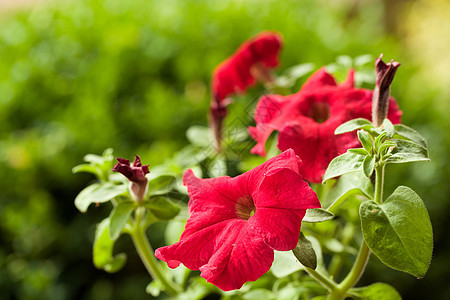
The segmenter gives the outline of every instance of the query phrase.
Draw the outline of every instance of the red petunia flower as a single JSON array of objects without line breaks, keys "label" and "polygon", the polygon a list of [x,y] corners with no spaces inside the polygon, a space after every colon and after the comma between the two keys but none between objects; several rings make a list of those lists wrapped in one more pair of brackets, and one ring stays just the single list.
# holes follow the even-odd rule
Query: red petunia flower
[{"label": "red petunia flower", "polygon": [[130,165],[130,161],[126,159],[120,158],[116,158],[119,162],[113,167],[113,171],[118,172],[125,176],[130,182],[130,190],[132,195],[136,201],[140,202],[144,197],[147,190],[148,179],[144,176],[149,173],[149,165],[142,165],[140,157],[136,155],[132,166]]},{"label": "red petunia flower", "polygon": [[190,199],[189,204],[190,216],[179,242],[173,245],[157,249],[155,254],[158,258],[167,262],[169,267],[176,268],[181,262],[189,269],[201,271],[201,276],[225,291],[240,288],[246,281],[254,281],[269,270],[274,258],[273,250],[285,251],[294,249],[299,238],[301,222],[307,209],[321,207],[316,195],[299,173],[300,160],[292,150],[288,150],[252,170],[233,178],[227,176],[209,179],[198,179],[190,169],[184,173],[184,183],[187,187]]},{"label": "red petunia flower", "polygon": [[[314,183],[319,183],[328,165],[333,158],[343,153],[348,149],[359,145],[355,132],[338,135],[334,135],[335,129],[343,123],[355,118],[364,118],[371,120],[372,90],[354,88],[354,72],[350,71],[348,78],[344,83],[338,85],[333,77],[322,68],[310,77],[299,92],[290,96],[270,95],[264,96],[259,100],[255,112],[256,127],[249,127],[249,133],[257,142],[256,146],[250,152],[265,156],[265,144],[271,133],[275,130],[279,131],[278,140],[278,148],[283,151],[291,147],[303,162],[301,172],[307,181]],[[401,112],[394,99],[390,97],[388,118],[394,123],[400,123]]]},{"label": "red petunia flower", "polygon": [[220,144],[222,125],[223,120],[226,115],[226,107],[231,101],[227,97],[235,93],[244,92],[247,87],[253,85],[256,80],[266,83],[273,80],[272,76],[269,71],[270,68],[275,68],[278,64],[278,54],[281,47],[282,39],[278,33],[270,32],[262,32],[243,43],[235,53],[217,67],[213,72],[211,87],[213,96],[211,101],[210,120],[213,132],[218,148],[220,148]]}]

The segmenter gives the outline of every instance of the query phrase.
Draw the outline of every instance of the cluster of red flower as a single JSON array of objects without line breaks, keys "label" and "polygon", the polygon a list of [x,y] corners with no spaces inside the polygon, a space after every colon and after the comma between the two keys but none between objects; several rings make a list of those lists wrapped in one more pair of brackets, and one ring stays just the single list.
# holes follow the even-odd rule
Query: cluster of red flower
[{"label": "cluster of red flower", "polygon": [[[179,242],[173,245],[157,249],[155,255],[173,268],[182,263],[189,269],[201,271],[201,276],[224,290],[238,289],[247,281],[253,281],[268,271],[273,261],[273,250],[287,251],[295,248],[299,235],[301,223],[307,209],[320,207],[319,200],[306,181],[313,183],[321,182],[323,174],[331,160],[359,143],[354,132],[334,136],[334,131],[340,124],[355,118],[371,119],[373,91],[354,87],[354,73],[351,69],[346,81],[340,84],[323,67],[308,79],[299,92],[288,96],[268,95],[261,97],[255,111],[256,127],[249,127],[249,133],[257,143],[250,152],[265,156],[265,143],[274,130],[278,131],[278,148],[284,152],[256,168],[234,178],[226,177],[199,180],[189,169],[184,175],[184,184],[188,187],[190,216]],[[273,79],[269,69],[277,66],[282,40],[279,34],[271,32],[263,32],[243,44],[232,56],[217,67],[213,73],[210,121],[218,146],[221,138],[222,122],[226,115],[226,107],[231,101],[226,97],[243,91],[257,80],[266,83]],[[388,118],[394,123],[399,123],[401,114],[394,99],[390,98],[387,103],[389,113]],[[377,67],[392,75],[385,80],[392,80],[393,73],[398,65],[386,65],[379,58]]]}]

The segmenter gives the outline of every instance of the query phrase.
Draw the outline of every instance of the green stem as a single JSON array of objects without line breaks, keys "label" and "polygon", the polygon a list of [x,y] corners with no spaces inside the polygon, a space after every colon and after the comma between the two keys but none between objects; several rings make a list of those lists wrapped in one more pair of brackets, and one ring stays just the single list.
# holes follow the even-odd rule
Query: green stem
[{"label": "green stem", "polygon": [[306,272],[317,281],[331,292],[335,291],[338,287],[336,283],[332,280],[327,277],[320,272],[310,268],[306,267],[305,268]]},{"label": "green stem", "polygon": [[379,204],[381,204],[383,201],[383,197],[384,177],[384,169],[385,165],[383,164],[381,165],[376,167],[375,170],[376,174],[375,189],[374,200]]},{"label": "green stem", "polygon": [[177,286],[174,282],[167,278],[161,269],[156,259],[152,248],[143,229],[140,225],[142,217],[142,212],[139,207],[136,212],[136,220],[134,229],[130,232],[133,242],[140,257],[147,270],[151,276],[154,280],[158,280],[165,286],[165,290],[169,295],[175,296],[181,292],[181,288]]}]

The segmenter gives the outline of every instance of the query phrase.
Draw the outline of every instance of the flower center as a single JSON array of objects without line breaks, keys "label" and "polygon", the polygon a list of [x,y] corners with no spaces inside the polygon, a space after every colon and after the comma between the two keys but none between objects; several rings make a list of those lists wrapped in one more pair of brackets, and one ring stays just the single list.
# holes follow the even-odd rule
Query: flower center
[{"label": "flower center", "polygon": [[246,195],[238,199],[235,207],[237,216],[242,219],[247,220],[255,213],[256,209],[255,205],[251,196]]},{"label": "flower center", "polygon": [[307,116],[311,118],[318,123],[322,123],[326,121],[330,116],[330,107],[328,103],[324,102],[314,102],[310,107]]}]

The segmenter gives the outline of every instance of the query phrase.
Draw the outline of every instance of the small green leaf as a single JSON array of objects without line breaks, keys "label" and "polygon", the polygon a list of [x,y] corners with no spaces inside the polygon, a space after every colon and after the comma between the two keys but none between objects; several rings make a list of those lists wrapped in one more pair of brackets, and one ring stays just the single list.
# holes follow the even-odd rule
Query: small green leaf
[{"label": "small green leaf", "polygon": [[360,207],[361,224],[364,238],[371,251],[386,265],[394,269],[409,273],[417,277],[423,277],[427,271],[431,259],[433,244],[431,224],[426,207],[421,199],[414,191],[407,187],[402,186],[397,188],[391,196],[383,204],[378,204],[373,201],[367,201],[362,203]]},{"label": "small green leaf", "polygon": [[315,252],[311,243],[304,235],[301,231],[300,233],[300,237],[296,247],[292,250],[295,256],[299,261],[301,263],[305,266],[312,269],[316,269],[317,265],[317,258]]},{"label": "small green leaf", "polygon": [[161,175],[149,181],[148,188],[148,194],[153,195],[159,195],[166,194],[171,191],[174,187],[176,183],[176,177],[175,177],[171,175]]},{"label": "small green leaf", "polygon": [[322,222],[333,219],[334,218],[334,214],[324,209],[320,208],[317,208],[313,209],[307,209],[306,213],[302,221],[302,222],[315,223]]},{"label": "small green leaf", "polygon": [[357,172],[348,173],[341,176],[338,181],[336,185],[330,190],[325,199],[325,203],[333,203],[326,208],[329,210],[335,211],[335,209],[349,197],[355,195],[360,195],[364,196],[369,199],[373,199],[373,187],[370,179],[365,176],[363,176],[362,171]]},{"label": "small green leaf", "polygon": [[83,213],[87,211],[87,209],[91,203],[103,203],[108,201],[117,196],[126,192],[127,190],[127,185],[117,185],[110,183],[104,183],[102,184],[98,183],[94,183],[81,191],[78,195],[75,200],[75,206]]},{"label": "small green leaf", "polygon": [[116,272],[121,269],[124,265],[126,261],[126,254],[124,253],[119,254],[113,257],[113,249],[115,241],[110,238],[109,229],[109,225],[110,221],[108,217],[99,224],[97,226],[93,248],[93,262],[96,267],[104,270],[111,273]]},{"label": "small green leaf", "polygon": [[375,139],[374,143],[375,147],[375,149],[379,149],[380,145],[384,143],[387,138],[387,132],[383,132]]},{"label": "small green leaf", "polygon": [[373,147],[372,140],[370,136],[366,131],[362,130],[358,130],[357,132],[358,138],[360,141],[365,150],[370,154],[374,153],[373,152]]},{"label": "small green leaf", "polygon": [[104,266],[103,268],[106,272],[110,273],[114,273],[122,269],[125,264],[127,259],[127,255],[124,253],[120,253],[113,257],[112,258],[109,263]]},{"label": "small green leaf", "polygon": [[275,299],[272,291],[266,289],[258,288],[259,289],[254,289],[249,291],[244,294],[243,293],[242,299],[245,300],[258,300],[265,299],[270,300]]},{"label": "small green leaf", "polygon": [[373,128],[373,124],[368,120],[363,118],[356,118],[358,119],[354,119],[342,124],[338,127],[337,127],[335,131],[335,135],[341,134],[354,131],[354,130],[361,129],[370,130],[368,129]]},{"label": "small green leaf", "polygon": [[402,299],[399,293],[391,286],[387,284],[383,283],[375,283],[371,285],[364,287],[351,289],[350,291],[352,295],[356,294],[357,298],[363,300],[400,300]]},{"label": "small green leaf", "polygon": [[227,174],[227,167],[226,162],[223,158],[219,157],[216,157],[211,163],[209,167],[209,173],[211,177],[215,177],[224,176]]},{"label": "small green leaf", "polygon": [[120,202],[112,211],[110,215],[110,235],[113,240],[117,239],[122,231],[123,228],[127,222],[131,214],[136,207],[136,202],[132,201],[127,201],[123,202]]},{"label": "small green leaf", "polygon": [[383,122],[382,125],[384,130],[387,134],[389,138],[392,138],[395,132],[394,127],[394,126],[390,120],[386,118]]},{"label": "small green leaf", "polygon": [[167,220],[171,219],[176,216],[177,216],[180,211],[180,207],[174,204],[168,197],[160,196],[156,196],[149,199],[143,202],[145,207],[149,209],[157,218],[163,220]]},{"label": "small green leaf", "polygon": [[398,124],[394,126],[395,132],[396,134],[419,144],[425,148],[427,148],[427,143],[424,137],[419,133],[415,130],[409,127],[402,124]]},{"label": "small green leaf", "polygon": [[363,170],[366,177],[370,178],[374,170],[375,164],[375,156],[373,156],[367,155],[364,160],[363,163]]},{"label": "small green leaf", "polygon": [[364,157],[358,154],[347,152],[333,159],[329,165],[325,173],[323,179],[323,183],[327,180],[347,173],[354,172],[362,170],[362,166]]},{"label": "small green leaf", "polygon": [[429,161],[428,150],[422,146],[414,142],[409,141],[405,140],[390,140],[395,142],[396,146],[394,148],[391,152],[392,156],[385,160],[387,164],[392,163],[404,163],[418,161]]},{"label": "small green leaf", "polygon": [[159,296],[161,291],[164,290],[164,285],[158,280],[154,280],[148,284],[145,290],[147,294],[149,294],[153,296],[153,297],[157,297]]},{"label": "small green leaf", "polygon": [[394,147],[396,146],[395,142],[393,142],[389,140],[390,141],[386,141],[379,147],[378,152],[380,154],[382,154],[383,151],[388,148]]},{"label": "small green leaf", "polygon": [[191,126],[186,132],[186,136],[190,143],[201,147],[205,147],[211,144],[210,136],[210,132],[208,127],[200,126]]},{"label": "small green leaf", "polygon": [[351,148],[346,151],[360,155],[364,155],[365,156],[369,154],[364,148]]},{"label": "small green leaf", "polygon": [[81,164],[72,168],[72,173],[76,173],[83,172],[91,173],[97,176],[98,176],[99,172],[99,170],[94,166],[90,164]]}]

